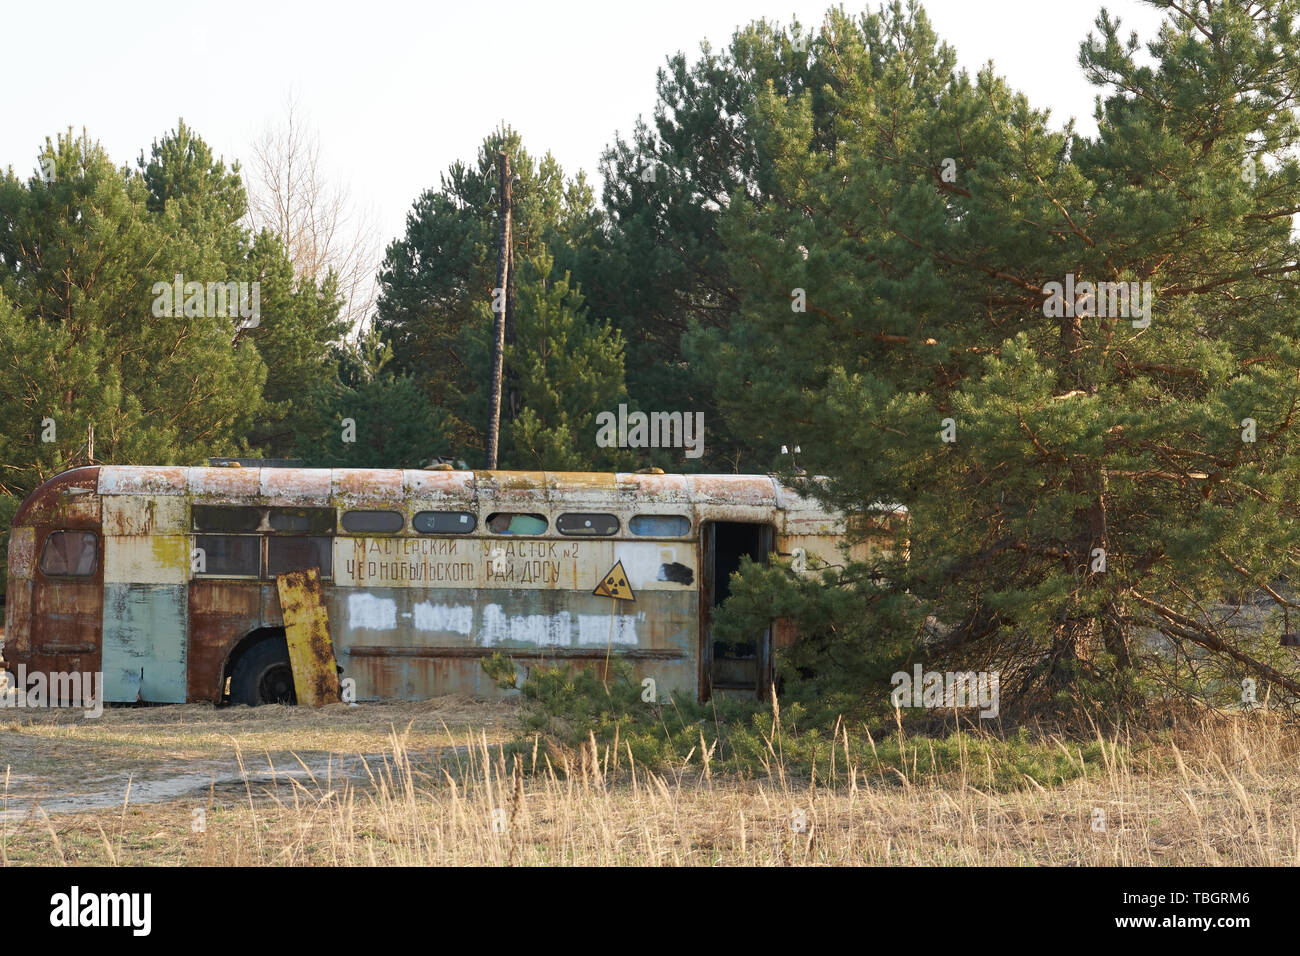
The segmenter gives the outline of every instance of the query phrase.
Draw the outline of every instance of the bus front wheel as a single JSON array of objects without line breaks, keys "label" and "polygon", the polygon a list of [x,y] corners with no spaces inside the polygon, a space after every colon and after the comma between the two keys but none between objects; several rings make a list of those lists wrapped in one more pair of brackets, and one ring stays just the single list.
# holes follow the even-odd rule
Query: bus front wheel
[{"label": "bus front wheel", "polygon": [[262,640],[246,651],[238,660],[231,674],[230,703],[255,706],[265,704],[297,704],[292,670],[285,637],[279,636]]}]

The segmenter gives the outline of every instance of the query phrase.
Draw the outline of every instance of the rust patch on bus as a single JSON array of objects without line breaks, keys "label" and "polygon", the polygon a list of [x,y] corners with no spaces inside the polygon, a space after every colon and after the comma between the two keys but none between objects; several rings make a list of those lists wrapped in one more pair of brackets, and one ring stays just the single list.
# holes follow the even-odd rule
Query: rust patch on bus
[{"label": "rust patch on bus", "polygon": [[[15,514],[11,536],[4,655],[8,667],[26,666],[29,671],[101,671],[99,644],[103,599],[104,554],[98,486],[100,467],[90,466],[66,471],[46,481],[24,501]],[[41,568],[42,553],[51,531],[94,532],[97,540],[94,573],[86,576],[46,575]]]},{"label": "rust patch on bus", "polygon": [[320,706],[338,701],[340,697],[338,677],[319,569],[314,568],[276,576],[298,703],[309,706]]},{"label": "rust patch on bus", "polygon": [[401,505],[404,501],[403,471],[395,470],[364,469],[336,469],[333,473],[333,491],[347,503],[375,503],[384,502]]},{"label": "rust patch on bus", "polygon": [[273,623],[265,620],[264,610],[269,601],[263,598],[263,583],[197,579],[191,581],[189,587],[189,645],[187,653],[187,692],[189,700],[219,703],[224,695],[224,671],[226,663],[235,647],[245,637],[262,626]]},{"label": "rust patch on bus", "polygon": [[12,522],[14,527],[48,524],[59,530],[72,528],[99,531],[100,501],[97,491],[100,467],[94,466],[74,469],[55,476],[44,483],[29,496],[19,508]]},{"label": "rust patch on bus", "polygon": [[258,470],[260,474],[260,495],[266,502],[286,506],[318,506],[329,501],[332,493],[332,471],[325,469],[285,469],[263,468]]},{"label": "rust patch on bus", "polygon": [[439,501],[472,503],[476,495],[475,474],[469,471],[455,472],[432,472],[407,470],[402,473],[403,477],[404,497],[414,501],[435,502]]},{"label": "rust patch on bus", "polygon": [[188,491],[195,501],[206,502],[241,503],[256,500],[261,494],[260,469],[226,468],[195,468],[189,470]]}]

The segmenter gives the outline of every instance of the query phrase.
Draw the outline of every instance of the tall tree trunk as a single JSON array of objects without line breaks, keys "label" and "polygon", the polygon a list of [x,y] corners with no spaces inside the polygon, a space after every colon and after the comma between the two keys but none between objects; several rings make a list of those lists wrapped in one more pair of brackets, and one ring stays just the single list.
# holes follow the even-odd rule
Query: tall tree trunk
[{"label": "tall tree trunk", "polygon": [[[505,296],[505,344],[512,349],[516,343],[515,302],[515,289],[514,284],[515,262],[513,242],[508,246],[507,281]],[[505,415],[507,421],[514,421],[522,409],[518,381],[518,373],[513,365],[506,364],[504,371],[505,393]],[[512,183],[508,182],[506,187],[507,191],[507,202],[512,205]]]},{"label": "tall tree trunk", "polygon": [[500,215],[497,285],[493,293],[493,307],[494,317],[489,418],[486,447],[487,469],[497,469],[498,459],[503,363],[505,336],[507,291],[509,287],[509,275],[511,235],[510,179],[509,158],[502,150],[498,155]]},{"label": "tall tree trunk", "polygon": [[[1092,503],[1073,512],[1070,517],[1071,532],[1062,543],[1066,555],[1067,572],[1081,582],[1076,594],[1087,590],[1091,584],[1091,553],[1094,547],[1104,547],[1105,521],[1102,489],[1096,484],[1102,470],[1071,463],[1069,469],[1068,485],[1073,492],[1097,496]],[[1046,678],[1050,689],[1054,692],[1070,687],[1076,681],[1078,665],[1089,658],[1097,636],[1097,622],[1075,596],[1061,610],[1054,628]],[[1080,353],[1083,347],[1082,318],[1078,313],[1079,304],[1077,300],[1060,320],[1060,355],[1057,384],[1063,393],[1087,389]]]}]

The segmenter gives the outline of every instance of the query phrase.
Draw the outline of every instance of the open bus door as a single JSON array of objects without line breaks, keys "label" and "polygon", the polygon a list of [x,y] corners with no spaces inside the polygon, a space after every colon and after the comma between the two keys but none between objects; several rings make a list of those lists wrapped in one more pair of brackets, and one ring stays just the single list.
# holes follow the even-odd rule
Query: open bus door
[{"label": "open bus door", "polygon": [[702,529],[700,658],[701,662],[701,698],[706,699],[715,692],[752,695],[760,699],[769,695],[773,676],[772,630],[769,626],[745,641],[730,644],[713,639],[712,628],[714,611],[730,594],[730,575],[739,569],[742,556],[748,556],[756,562],[766,563],[775,545],[775,528],[769,524],[736,522],[706,522]]}]

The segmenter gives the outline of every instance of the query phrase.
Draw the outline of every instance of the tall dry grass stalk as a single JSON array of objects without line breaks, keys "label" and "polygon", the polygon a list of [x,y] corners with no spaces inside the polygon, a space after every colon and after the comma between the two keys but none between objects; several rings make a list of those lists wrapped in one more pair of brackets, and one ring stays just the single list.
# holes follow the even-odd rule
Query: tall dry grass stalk
[{"label": "tall dry grass stalk", "polygon": [[[774,720],[761,777],[744,780],[719,768],[715,748],[702,739],[687,758],[667,772],[640,766],[626,740],[600,744],[591,736],[577,752],[536,740],[521,750],[492,745],[481,731],[450,750],[411,749],[411,733],[392,730],[383,752],[357,763],[302,761],[272,767],[273,783],[257,768],[271,759],[246,754],[231,740],[245,778],[239,792],[207,790],[192,799],[73,815],[36,812],[0,827],[0,863],[275,865],[736,865],[939,864],[1048,865],[1300,864],[1300,826],[1295,799],[1300,788],[1300,732],[1278,716],[1257,713],[1204,719],[1152,741],[1100,736],[1093,742],[1046,737],[1063,761],[1086,772],[1055,788],[1026,774],[997,790],[989,787],[1000,752],[975,736],[964,738],[942,773],[933,770],[937,741],[904,736],[856,741],[849,726],[837,725],[832,760],[801,776],[784,764],[780,718]],[[903,751],[893,766],[864,768],[858,758],[897,744]],[[195,808],[202,808],[207,827],[190,833]]]},{"label": "tall dry grass stalk", "polygon": [[[1020,788],[996,794],[971,782],[993,768],[967,766],[965,748],[959,769],[944,775],[925,774],[931,743],[907,740],[906,770],[867,774],[854,760],[847,728],[837,727],[837,762],[811,780],[796,780],[779,761],[779,734],[765,780],[743,780],[715,773],[705,742],[671,773],[636,766],[630,749],[588,741],[579,754],[559,756],[568,765],[556,766],[540,740],[528,754],[512,754],[479,738],[458,749],[455,758],[430,767],[408,752],[402,735],[394,732],[382,760],[366,764],[365,779],[294,779],[288,792],[247,810],[221,819],[221,826],[259,832],[242,836],[242,863],[342,865],[388,863],[408,865],[632,865],[977,864],[1014,865],[1300,864],[1300,831],[1293,797],[1300,787],[1299,736],[1281,721],[1253,718],[1205,721],[1135,755],[1129,740],[1099,739],[1104,759],[1087,777],[1050,790],[1026,775]],[[1084,761],[1079,745],[1054,739],[1069,760]]]}]

